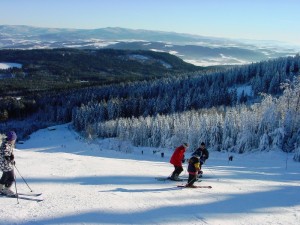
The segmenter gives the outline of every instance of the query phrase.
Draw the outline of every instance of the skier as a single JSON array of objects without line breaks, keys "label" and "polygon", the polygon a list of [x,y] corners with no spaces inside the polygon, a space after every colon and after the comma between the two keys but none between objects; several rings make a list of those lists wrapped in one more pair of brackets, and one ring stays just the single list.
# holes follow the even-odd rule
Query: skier
[{"label": "skier", "polygon": [[200,156],[200,162],[199,177],[202,177],[202,173],[203,173],[201,169],[202,167],[202,166],[209,157],[209,153],[205,146],[205,144],[206,143],[202,142],[199,148],[197,148],[194,152],[193,154],[192,152],[192,156],[196,155]]},{"label": "skier", "polygon": [[174,170],[170,178],[171,180],[175,180],[176,181],[181,180],[178,177],[181,172],[183,171],[182,162],[183,160],[184,162],[184,154],[189,145],[186,143],[182,143],[184,144],[176,148],[170,160],[170,163],[173,164],[175,169]]},{"label": "skier", "polygon": [[199,161],[200,156],[198,155],[193,155],[188,161],[188,170],[189,176],[188,181],[186,185],[186,187],[190,187],[195,188],[194,183],[197,179],[197,176],[200,169],[200,159]]},{"label": "skier", "polygon": [[0,149],[0,168],[3,173],[1,178],[0,181],[0,193],[8,196],[14,196],[15,194],[11,189],[12,184],[15,180],[14,167],[15,164],[13,151],[15,143],[17,136],[15,132],[14,131],[11,131],[7,132],[6,137],[1,140],[2,142]]}]

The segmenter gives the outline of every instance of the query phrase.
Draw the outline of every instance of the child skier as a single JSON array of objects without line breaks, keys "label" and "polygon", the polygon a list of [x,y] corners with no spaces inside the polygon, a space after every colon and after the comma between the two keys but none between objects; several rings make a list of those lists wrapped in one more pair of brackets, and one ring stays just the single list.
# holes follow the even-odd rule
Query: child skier
[{"label": "child skier", "polygon": [[194,155],[189,159],[188,164],[188,171],[189,175],[188,182],[186,185],[186,187],[190,187],[195,188],[194,183],[197,179],[197,176],[200,170],[200,164],[199,155]]}]

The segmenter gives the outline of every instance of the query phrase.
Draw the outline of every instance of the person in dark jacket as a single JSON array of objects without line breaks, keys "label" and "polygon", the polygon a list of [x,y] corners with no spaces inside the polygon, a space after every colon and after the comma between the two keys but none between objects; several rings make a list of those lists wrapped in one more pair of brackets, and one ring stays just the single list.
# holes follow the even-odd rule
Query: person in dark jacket
[{"label": "person in dark jacket", "polygon": [[200,164],[199,155],[193,155],[188,161],[188,170],[189,176],[188,181],[186,185],[186,187],[195,187],[194,184],[194,183],[197,179],[197,176],[199,172],[200,168]]},{"label": "person in dark jacket", "polygon": [[13,151],[17,137],[16,133],[14,131],[10,131],[6,133],[6,138],[3,139],[2,142],[0,149],[0,168],[3,173],[2,176],[0,180],[0,190],[1,194],[12,196],[16,194],[10,189],[12,185],[15,180],[14,167],[15,164]]},{"label": "person in dark jacket", "polygon": [[194,152],[193,154],[192,152],[192,156],[196,155],[200,157],[200,168],[199,173],[201,177],[202,172],[201,167],[202,169],[202,166],[209,157],[209,153],[208,150],[207,150],[204,142],[202,142],[199,148],[197,148]]},{"label": "person in dark jacket", "polygon": [[172,156],[171,155],[170,163],[173,164],[174,168],[175,168],[170,178],[172,180],[179,180],[179,178],[178,177],[183,170],[182,163],[184,160],[184,154],[189,145],[186,143],[184,143],[184,144],[176,148]]}]

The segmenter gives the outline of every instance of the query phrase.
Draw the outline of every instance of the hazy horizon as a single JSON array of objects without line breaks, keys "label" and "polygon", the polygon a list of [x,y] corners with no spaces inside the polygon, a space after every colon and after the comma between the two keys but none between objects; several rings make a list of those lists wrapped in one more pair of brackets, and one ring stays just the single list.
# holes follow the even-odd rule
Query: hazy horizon
[{"label": "hazy horizon", "polygon": [[116,27],[139,30],[149,30],[182,33],[203,36],[222,38],[254,40],[270,41],[278,41],[287,43],[300,45],[300,31],[297,27],[300,20],[300,14],[297,12],[300,7],[300,1],[294,0],[279,1],[265,0],[246,0],[242,1],[236,0],[229,0],[225,1],[219,0],[204,1],[198,0],[190,0],[186,2],[178,0],[163,0],[165,1],[151,0],[142,1],[136,0],[126,0],[122,1],[118,0],[92,0],[88,1],[78,0],[45,0],[41,1],[35,0],[10,0],[1,3],[0,14],[0,20],[2,25],[21,25],[50,28],[87,29],[96,29],[110,27]]}]

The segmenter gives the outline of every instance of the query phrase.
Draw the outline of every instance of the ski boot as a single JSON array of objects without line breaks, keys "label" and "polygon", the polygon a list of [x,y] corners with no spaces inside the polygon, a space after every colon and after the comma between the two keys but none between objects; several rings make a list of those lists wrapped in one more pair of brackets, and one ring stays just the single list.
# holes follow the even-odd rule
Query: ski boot
[{"label": "ski boot", "polygon": [[5,187],[2,191],[1,194],[8,196],[16,196],[16,193],[14,192],[9,188]]},{"label": "ski boot", "polygon": [[181,180],[178,176],[180,175],[177,174],[173,174],[170,178],[170,180],[177,181],[181,181]]}]

